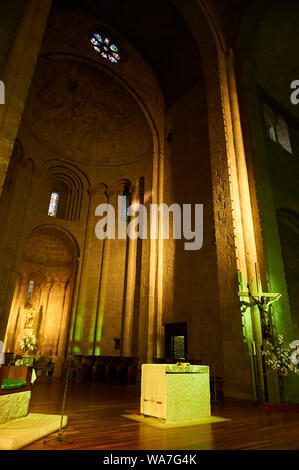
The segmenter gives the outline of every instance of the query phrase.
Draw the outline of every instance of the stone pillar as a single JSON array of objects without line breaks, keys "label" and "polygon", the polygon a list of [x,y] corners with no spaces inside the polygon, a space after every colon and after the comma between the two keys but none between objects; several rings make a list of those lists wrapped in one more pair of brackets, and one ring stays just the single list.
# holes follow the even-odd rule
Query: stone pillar
[{"label": "stone pillar", "polygon": [[95,234],[95,228],[96,224],[95,213],[96,206],[101,203],[107,202],[107,197],[104,193],[104,187],[102,184],[100,187],[94,188],[89,191],[89,205],[87,213],[85,239],[82,249],[81,260],[75,288],[73,314],[71,332],[71,341],[70,348],[74,354],[96,354],[96,343],[98,323],[98,303],[99,287],[102,265],[102,259],[104,247],[106,240],[97,240]]},{"label": "stone pillar", "polygon": [[[107,290],[108,278],[108,273],[110,253],[110,249],[111,241],[109,238],[105,238],[102,242],[101,262],[100,275],[98,287],[98,295],[97,308],[96,321],[94,331],[94,346],[95,354],[100,354],[100,343],[102,335],[102,329],[105,310],[105,306]],[[112,205],[114,207],[116,207],[117,195],[116,193],[109,193],[107,200],[105,202]]]},{"label": "stone pillar", "polygon": [[[35,67],[47,21],[48,16],[52,0],[25,0],[25,4],[13,42],[1,72],[0,79],[4,82],[5,88],[5,104],[0,106],[0,194],[1,194],[10,158],[18,130]],[[5,22],[5,17],[0,19]]]},{"label": "stone pillar", "polygon": [[[156,338],[156,346],[155,357],[163,357],[164,353],[164,334],[162,320],[163,322],[163,268],[164,258],[163,256],[164,252],[163,229],[163,209],[159,213],[159,232],[157,270],[157,315]],[[160,149],[159,156],[159,165],[158,172],[159,176],[158,187],[158,196],[159,204],[164,204],[164,150]],[[164,140],[163,136],[160,135],[162,143]]]},{"label": "stone pillar", "polygon": [[243,336],[242,321],[240,310],[240,300],[238,296],[238,268],[246,269],[243,235],[239,202],[238,187],[232,185],[233,176],[232,171],[234,159],[234,146],[232,136],[230,105],[228,97],[226,67],[224,53],[218,52],[218,56],[213,56],[203,64],[206,84],[210,147],[214,208],[216,247],[218,271],[218,291],[221,314],[223,350],[223,363],[225,382],[225,393],[230,396],[247,397],[251,394],[252,385],[251,367],[248,352],[247,345]]},{"label": "stone pillar", "polygon": [[[237,176],[239,200],[239,204],[241,212],[241,224],[243,235],[244,251],[246,266],[246,270],[242,270],[243,275],[246,274],[246,281],[245,285],[249,283],[252,290],[259,290],[259,285],[258,272],[259,272],[253,213],[252,208],[247,165],[244,148],[240,116],[235,74],[234,57],[233,51],[230,50],[226,58],[228,82],[228,90],[231,113],[234,147],[236,172]],[[260,353],[262,342],[262,336],[260,318],[259,312],[256,306],[251,308],[251,317],[253,349],[253,353],[257,352],[256,357],[256,364],[257,390],[260,400],[264,400],[264,384],[262,358]]]},{"label": "stone pillar", "polygon": [[[155,335],[157,304],[157,291],[156,289],[157,273],[158,240],[153,237],[153,233],[157,233],[158,236],[159,229],[151,224],[150,243],[150,258],[149,281],[148,319],[147,320],[147,362],[152,362],[154,356],[156,356],[156,344]],[[152,198],[152,204],[157,204],[159,201],[158,195],[159,157],[158,151],[154,151],[153,155]]]},{"label": "stone pillar", "polygon": [[[23,304],[24,306],[24,300],[25,282],[23,278],[20,273],[16,286],[10,312],[4,344],[4,350],[7,352],[13,352],[14,350],[16,336],[18,332],[18,326],[20,310],[20,306]],[[21,298],[23,293],[23,299]]]},{"label": "stone pillar", "polygon": [[252,394],[252,377],[250,360],[248,356],[248,348],[243,333],[242,319],[240,309],[240,300],[238,296],[238,271],[241,267],[246,271],[245,252],[244,248],[239,201],[238,186],[232,183],[237,174],[231,171],[234,154],[233,129],[231,123],[231,113],[227,86],[226,44],[208,3],[201,0],[193,2],[185,2],[181,0],[172,0],[190,28],[197,43],[201,54],[206,96],[212,183],[217,264],[218,275],[215,285],[215,295],[219,300],[222,340],[222,351],[224,386],[224,395],[242,398],[249,398]]},{"label": "stone pillar", "polygon": [[49,303],[50,298],[52,289],[55,282],[53,279],[45,281],[45,285],[42,294],[40,303],[43,305],[43,314],[41,320],[38,339],[40,342],[38,346],[38,350],[40,354],[43,354],[48,355],[47,351],[45,351],[43,342],[46,333],[45,326],[46,324],[48,311]]},{"label": "stone pillar", "polygon": [[[136,265],[137,243],[137,239],[132,238],[132,229],[130,232],[130,224],[127,236],[129,237],[128,244],[127,262],[126,283],[124,296],[125,296],[124,316],[123,323],[121,345],[121,355],[126,356],[132,356],[132,338],[133,328],[134,306],[134,298],[136,286]],[[132,204],[140,199],[139,196],[139,181],[137,181],[132,192]]]}]

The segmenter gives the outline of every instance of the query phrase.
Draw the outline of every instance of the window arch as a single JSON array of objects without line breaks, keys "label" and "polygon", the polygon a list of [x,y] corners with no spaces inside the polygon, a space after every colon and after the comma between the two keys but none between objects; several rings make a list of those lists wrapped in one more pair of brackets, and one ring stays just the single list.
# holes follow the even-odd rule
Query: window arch
[{"label": "window arch", "polygon": [[84,202],[84,194],[89,190],[89,181],[85,174],[78,170],[66,165],[67,164],[62,165],[58,162],[49,160],[45,169],[47,173],[45,181],[45,187],[43,208],[43,212],[45,212],[45,206],[49,211],[49,201],[53,192],[59,193],[59,200],[56,209],[56,216],[54,210],[54,217],[70,221],[76,221],[80,220],[82,203]]},{"label": "window arch", "polygon": [[60,181],[58,180],[51,185],[52,187],[50,194],[50,199],[48,207],[48,216],[60,218],[65,219],[66,217],[66,211],[69,200],[69,197],[71,193],[71,189],[68,184],[64,181]]}]

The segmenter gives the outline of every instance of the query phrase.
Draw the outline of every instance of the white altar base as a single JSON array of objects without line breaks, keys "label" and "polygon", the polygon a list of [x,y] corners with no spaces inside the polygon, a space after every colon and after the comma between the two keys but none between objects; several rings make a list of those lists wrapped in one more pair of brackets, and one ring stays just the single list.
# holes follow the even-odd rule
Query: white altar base
[{"label": "white altar base", "polygon": [[142,366],[140,410],[142,415],[162,419],[165,424],[178,423],[196,423],[211,418],[210,392],[209,367],[196,365],[184,366],[179,366],[168,364],[143,364]]}]

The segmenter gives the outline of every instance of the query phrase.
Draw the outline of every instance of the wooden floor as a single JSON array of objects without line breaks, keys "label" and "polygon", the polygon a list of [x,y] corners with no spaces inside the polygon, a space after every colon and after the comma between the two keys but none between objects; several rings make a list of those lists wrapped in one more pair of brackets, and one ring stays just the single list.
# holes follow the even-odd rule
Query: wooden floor
[{"label": "wooden floor", "polygon": [[[212,410],[213,415],[220,416],[232,420],[211,424],[162,430],[121,417],[128,410],[139,409],[140,385],[121,387],[87,383],[70,383],[66,409],[69,420],[65,436],[73,441],[71,445],[63,443],[52,442],[44,445],[42,439],[28,446],[23,450],[61,449],[70,450],[101,450],[188,450],[235,449],[299,449],[299,413],[265,412],[260,410],[254,405],[237,401],[226,401]],[[55,414],[60,412],[63,389],[61,381],[37,382],[33,387],[30,412]]]}]

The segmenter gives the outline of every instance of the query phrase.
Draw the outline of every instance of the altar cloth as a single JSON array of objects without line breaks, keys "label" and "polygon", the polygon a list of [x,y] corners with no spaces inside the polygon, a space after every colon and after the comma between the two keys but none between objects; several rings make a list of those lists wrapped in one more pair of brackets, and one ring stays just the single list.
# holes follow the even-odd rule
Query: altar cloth
[{"label": "altar cloth", "polygon": [[19,418],[25,417],[28,413],[31,395],[31,391],[27,390],[22,392],[12,393],[0,396],[0,425],[4,425],[6,423]]},{"label": "altar cloth", "polygon": [[143,364],[142,369],[140,410],[143,415],[163,419],[168,423],[177,422],[198,421],[211,417],[210,395],[209,367],[196,365],[188,366],[181,366],[166,364]]}]

